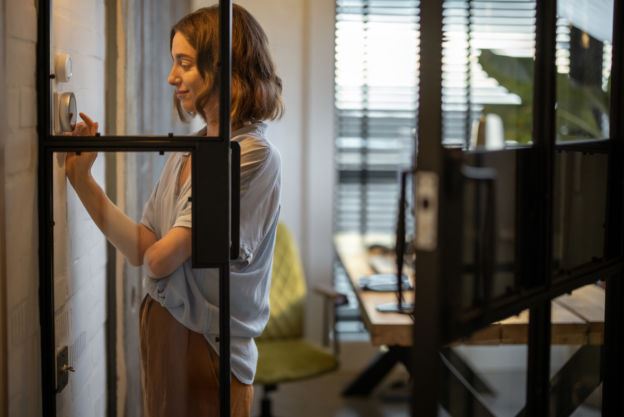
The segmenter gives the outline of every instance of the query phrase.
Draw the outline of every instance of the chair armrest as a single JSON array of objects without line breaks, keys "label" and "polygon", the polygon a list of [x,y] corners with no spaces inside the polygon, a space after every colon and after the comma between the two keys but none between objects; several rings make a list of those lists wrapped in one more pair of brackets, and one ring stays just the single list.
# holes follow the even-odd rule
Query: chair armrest
[{"label": "chair armrest", "polygon": [[313,291],[329,300],[333,300],[336,307],[337,306],[341,306],[347,304],[348,300],[346,294],[341,293],[337,291],[332,287],[327,285],[317,284],[313,286]]},{"label": "chair armrest", "polygon": [[314,292],[324,297],[323,320],[323,346],[329,346],[329,322],[331,321],[332,332],[333,336],[333,348],[334,356],[338,357],[339,353],[338,336],[336,329],[336,317],[334,309],[337,307],[348,304],[348,299],[346,295],[337,291],[332,287],[327,285],[317,284],[312,287]]}]

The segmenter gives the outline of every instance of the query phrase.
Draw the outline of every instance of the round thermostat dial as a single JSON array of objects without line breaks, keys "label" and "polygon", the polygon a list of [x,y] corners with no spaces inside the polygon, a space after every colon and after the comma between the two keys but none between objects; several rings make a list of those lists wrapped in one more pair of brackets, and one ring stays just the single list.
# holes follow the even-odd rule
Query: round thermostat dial
[{"label": "round thermostat dial", "polygon": [[77,109],[76,100],[74,94],[70,92],[66,92],[61,94],[59,98],[59,121],[60,127],[62,132],[69,132],[73,131],[76,125],[77,117]]}]

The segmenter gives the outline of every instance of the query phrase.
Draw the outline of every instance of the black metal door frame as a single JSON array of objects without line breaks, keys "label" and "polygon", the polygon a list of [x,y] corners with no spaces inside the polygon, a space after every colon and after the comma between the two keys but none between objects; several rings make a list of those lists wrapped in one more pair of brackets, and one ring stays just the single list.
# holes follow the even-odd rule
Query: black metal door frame
[{"label": "black metal door frame", "polygon": [[[624,98],[622,91],[624,79],[624,37],[623,33],[624,7],[622,0],[614,0],[612,46],[613,50],[612,65],[612,79],[610,103],[610,137],[608,163],[608,188],[607,223],[605,253],[607,258],[622,258],[624,253]],[[603,416],[619,416],[624,415],[624,274],[621,268],[607,278],[605,314],[605,329],[602,367],[603,381]]]},{"label": "black metal door frame", "polygon": [[225,417],[230,416],[230,317],[229,266],[230,256],[238,257],[238,173],[231,171],[231,167],[238,168],[237,147],[231,149],[230,139],[231,75],[231,40],[232,0],[219,0],[220,50],[220,70],[219,133],[217,137],[161,136],[136,136],[132,137],[102,136],[92,137],[58,136],[51,133],[51,82],[54,77],[50,68],[51,6],[52,0],[39,0],[38,5],[37,82],[38,137],[39,267],[39,295],[41,342],[42,410],[45,417],[56,416],[55,349],[53,239],[53,219],[52,156],[56,152],[102,151],[107,152],[140,151],[190,151],[194,160],[203,162],[192,164],[192,261],[193,267],[202,268],[210,267],[219,269],[219,286],[220,318],[219,324],[220,392],[220,416]]},{"label": "black metal door frame", "polygon": [[[439,352],[445,344],[496,321],[525,309],[530,308],[526,401],[525,414],[536,417],[547,416],[549,411],[550,309],[551,300],[564,293],[600,279],[607,279],[607,298],[605,310],[605,333],[602,370],[604,384],[603,415],[624,415],[624,287],[622,281],[624,266],[624,99],[621,92],[624,67],[622,28],[624,13],[621,0],[614,0],[612,84],[610,111],[610,138],[604,140],[555,143],[555,115],[556,92],[555,71],[556,1],[536,0],[536,48],[534,68],[533,146],[513,150],[518,157],[517,189],[516,252],[518,291],[497,300],[488,300],[476,308],[460,309],[458,300],[461,290],[456,285],[461,269],[463,167],[461,150],[442,147],[442,74],[443,6],[439,0],[421,0],[420,65],[418,135],[420,147],[415,178],[417,273],[414,331],[412,416],[436,416],[443,393]],[[553,189],[554,156],[558,152],[608,153],[608,171],[605,256],[580,267],[554,274],[552,269]],[[426,237],[418,236],[421,229],[431,232]]]}]

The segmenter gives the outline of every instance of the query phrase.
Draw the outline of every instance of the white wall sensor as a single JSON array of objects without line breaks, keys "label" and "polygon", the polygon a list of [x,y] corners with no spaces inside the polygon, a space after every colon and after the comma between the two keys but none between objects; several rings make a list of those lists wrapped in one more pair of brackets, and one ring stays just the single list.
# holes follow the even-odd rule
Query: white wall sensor
[{"label": "white wall sensor", "polygon": [[72,75],[72,63],[71,56],[66,53],[56,53],[54,60],[55,80],[58,82],[67,82],[71,79]]}]

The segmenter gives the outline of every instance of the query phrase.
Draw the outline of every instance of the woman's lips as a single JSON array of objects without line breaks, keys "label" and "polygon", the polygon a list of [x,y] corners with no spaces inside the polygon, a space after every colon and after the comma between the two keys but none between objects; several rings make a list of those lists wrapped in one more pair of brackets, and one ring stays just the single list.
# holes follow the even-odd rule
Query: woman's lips
[{"label": "woman's lips", "polygon": [[176,94],[178,97],[183,96],[189,92],[187,91],[176,91]]}]

